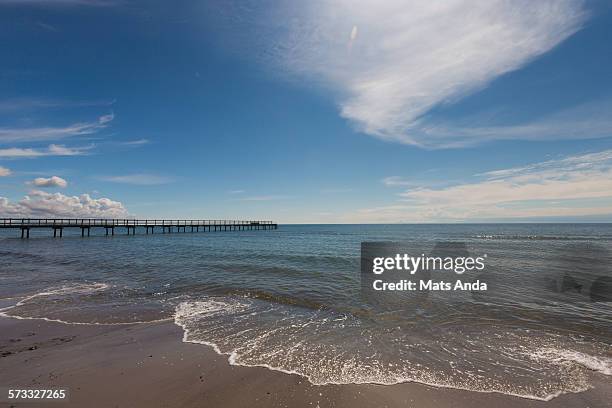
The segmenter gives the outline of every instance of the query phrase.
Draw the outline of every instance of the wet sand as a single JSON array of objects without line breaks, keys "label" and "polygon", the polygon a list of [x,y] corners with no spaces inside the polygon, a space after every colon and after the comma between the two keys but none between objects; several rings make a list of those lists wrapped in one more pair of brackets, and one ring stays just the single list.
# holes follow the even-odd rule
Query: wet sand
[{"label": "wet sand", "polygon": [[183,330],[170,321],[122,326],[69,325],[39,320],[22,320],[0,317],[0,389],[13,388],[69,388],[69,401],[59,402],[6,402],[6,396],[0,396],[0,406],[17,407],[226,407],[466,407],[587,407],[594,408],[607,407],[612,399],[612,383],[597,381],[593,389],[579,394],[566,394],[547,402],[531,400],[494,393],[482,393],[433,387],[414,383],[408,383],[389,386],[375,385],[338,385],[314,386],[301,376],[272,371],[264,368],[231,366],[225,356],[218,356],[211,347],[181,342]]}]

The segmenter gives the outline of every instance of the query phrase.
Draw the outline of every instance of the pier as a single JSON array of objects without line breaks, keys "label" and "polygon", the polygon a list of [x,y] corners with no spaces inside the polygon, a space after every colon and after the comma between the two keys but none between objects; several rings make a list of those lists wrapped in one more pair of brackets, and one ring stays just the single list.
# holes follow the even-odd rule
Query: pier
[{"label": "pier", "polygon": [[63,237],[63,229],[68,228],[80,228],[81,237],[89,236],[92,228],[104,228],[106,237],[115,235],[115,229],[121,230],[127,235],[135,235],[138,229],[144,229],[145,234],[180,232],[185,233],[224,231],[267,230],[277,229],[279,225],[272,221],[210,220],[183,220],[153,219],[110,219],[80,218],[76,219],[34,218],[0,218],[0,228],[21,229],[21,238],[26,239],[30,237],[30,230],[36,228],[43,228],[53,230],[53,237]]}]

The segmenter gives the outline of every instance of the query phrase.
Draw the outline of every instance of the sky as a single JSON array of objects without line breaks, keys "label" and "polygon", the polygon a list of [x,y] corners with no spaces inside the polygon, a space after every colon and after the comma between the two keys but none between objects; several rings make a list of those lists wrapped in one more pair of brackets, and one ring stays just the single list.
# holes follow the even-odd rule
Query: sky
[{"label": "sky", "polygon": [[286,223],[603,222],[612,222],[612,9],[605,1],[546,0],[486,1],[313,0],[308,2],[270,1],[0,0],[0,217],[82,217],[204,219],[263,219]]}]

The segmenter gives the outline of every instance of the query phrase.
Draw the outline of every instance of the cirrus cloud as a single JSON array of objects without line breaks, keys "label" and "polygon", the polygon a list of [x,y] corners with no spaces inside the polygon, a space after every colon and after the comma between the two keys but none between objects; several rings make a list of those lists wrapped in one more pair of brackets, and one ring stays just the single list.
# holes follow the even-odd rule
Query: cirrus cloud
[{"label": "cirrus cloud", "polygon": [[101,116],[96,121],[76,123],[62,127],[46,127],[24,128],[8,128],[6,127],[0,128],[0,142],[4,143],[11,142],[22,142],[49,141],[62,139],[76,136],[89,135],[97,132],[106,127],[114,118],[113,113]]},{"label": "cirrus cloud", "polygon": [[29,158],[35,158],[47,156],[78,156],[87,154],[94,146],[93,145],[76,147],[67,147],[62,145],[50,144],[47,149],[33,148],[8,148],[0,149],[0,158],[18,159]]},{"label": "cirrus cloud", "polygon": [[47,7],[52,6],[83,6],[104,7],[117,5],[121,1],[99,0],[0,0],[0,6],[6,5],[7,6],[43,6]]},{"label": "cirrus cloud", "polygon": [[[383,222],[448,222],[485,220],[542,218],[558,216],[563,217],[612,216],[612,149],[583,154],[549,160],[528,165],[497,170],[475,175],[471,180],[439,188],[416,186],[399,194],[400,199],[395,203],[382,207],[363,209],[352,215],[352,221]],[[388,186],[398,186],[403,184],[395,182],[398,178],[392,178]]]},{"label": "cirrus cloud", "polygon": [[[293,2],[267,9],[266,2],[227,5],[229,24],[243,54],[245,44],[257,53],[256,57],[289,77],[306,78],[323,84],[335,92],[341,116],[349,120],[358,130],[385,140],[428,147],[458,147],[496,138],[542,138],[541,133],[554,138],[554,130],[541,128],[541,123],[529,124],[528,128],[518,126],[508,129],[497,127],[462,128],[455,132],[455,126],[443,125],[428,117],[433,108],[457,101],[484,88],[496,78],[522,67],[555,47],[581,28],[588,15],[582,0],[517,0],[513,1],[499,0],[480,1],[450,0],[444,2],[391,0],[382,2],[374,0],[314,0],[297,4]],[[607,131],[612,129],[612,120],[605,123]],[[581,133],[580,125],[575,133]]]},{"label": "cirrus cloud", "polygon": [[125,184],[140,185],[146,186],[149,185],[156,185],[167,184],[175,181],[170,177],[151,174],[127,174],[129,175],[108,176],[104,176],[99,178],[100,180],[109,182]]}]

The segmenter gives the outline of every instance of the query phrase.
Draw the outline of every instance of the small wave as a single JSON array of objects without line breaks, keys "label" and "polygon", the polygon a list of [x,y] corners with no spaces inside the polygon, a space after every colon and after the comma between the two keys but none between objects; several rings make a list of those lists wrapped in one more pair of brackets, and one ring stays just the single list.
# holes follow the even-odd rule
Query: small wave
[{"label": "small wave", "polygon": [[600,356],[595,356],[572,350],[562,350],[550,348],[548,349],[539,350],[531,354],[538,359],[545,359],[560,363],[574,363],[596,372],[610,376],[612,375],[612,358]]},{"label": "small wave", "polygon": [[472,238],[486,240],[524,240],[547,241],[596,241],[607,240],[612,239],[609,237],[604,237],[596,236],[598,237],[576,236],[565,236],[543,235],[527,235],[487,234],[479,234],[472,236]]},{"label": "small wave", "polygon": [[[533,370],[534,359],[526,357],[517,363],[517,348],[528,346],[533,339],[516,337],[503,344],[490,344],[509,337],[488,332],[474,344],[467,354],[447,355],[440,349],[440,342],[431,339],[416,343],[413,337],[402,337],[400,332],[386,333],[378,328],[370,328],[354,316],[340,315],[328,310],[314,311],[293,306],[273,304],[256,299],[224,297],[208,297],[179,303],[176,308],[174,322],[183,329],[183,341],[210,346],[220,355],[227,355],[230,364],[240,366],[258,366],[285,373],[303,376],[314,385],[341,384],[373,384],[390,385],[408,382],[415,382],[433,386],[489,393],[493,392],[531,399],[547,401],[563,394],[581,392],[591,388],[584,373],[568,372],[569,368],[561,363],[548,361],[536,365],[542,369]],[[507,365],[500,361],[505,353],[512,359]],[[540,376],[529,381],[518,381],[529,375]],[[486,347],[490,348],[479,356],[471,352],[480,353]],[[380,350],[383,345],[394,349]],[[506,369],[518,370],[516,375]]]},{"label": "small wave", "polygon": [[20,307],[25,306],[36,299],[56,296],[71,295],[85,295],[103,291],[108,289],[112,286],[106,283],[101,283],[74,283],[45,289],[45,290],[24,297],[16,298],[20,300],[13,304],[0,309],[0,316],[10,318],[21,320],[40,320],[70,325],[99,326],[128,325],[169,321],[173,320],[173,317],[144,321],[114,322],[82,322],[49,317],[45,316],[29,316],[17,313],[16,310]]},{"label": "small wave", "polygon": [[93,283],[89,284],[85,283],[75,283],[77,284],[64,285],[57,287],[49,288],[31,295],[26,296],[13,305],[0,309],[0,312],[22,306],[32,300],[37,298],[57,295],[76,294],[86,294],[104,290],[110,287],[110,285],[103,283]]}]

